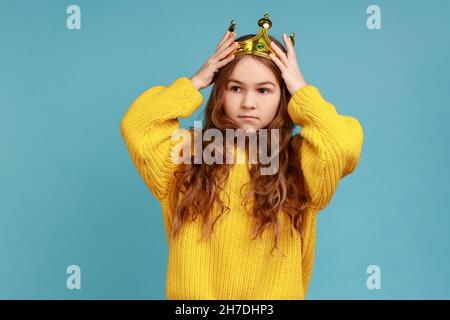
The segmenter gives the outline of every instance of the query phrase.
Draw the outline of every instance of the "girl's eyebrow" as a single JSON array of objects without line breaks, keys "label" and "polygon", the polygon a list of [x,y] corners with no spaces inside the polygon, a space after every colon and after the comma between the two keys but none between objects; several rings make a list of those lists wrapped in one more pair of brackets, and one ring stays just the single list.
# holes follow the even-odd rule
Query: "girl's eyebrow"
[{"label": "girl's eyebrow", "polygon": [[[256,85],[263,85],[267,84],[271,85],[275,87],[276,86],[273,82],[269,81],[263,81],[265,82],[256,83]],[[228,82],[234,82],[239,84],[244,85],[244,83],[240,81],[233,79],[229,79]]]}]

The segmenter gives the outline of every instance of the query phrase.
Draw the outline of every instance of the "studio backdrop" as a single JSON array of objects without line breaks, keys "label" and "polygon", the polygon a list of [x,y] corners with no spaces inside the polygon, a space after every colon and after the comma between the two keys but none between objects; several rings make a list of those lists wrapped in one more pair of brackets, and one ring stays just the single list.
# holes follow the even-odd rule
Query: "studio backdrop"
[{"label": "studio backdrop", "polygon": [[[160,204],[149,191],[132,162],[120,132],[120,122],[133,101],[144,91],[158,85],[168,86],[179,77],[192,77],[212,53],[233,19],[238,36],[256,31],[256,21],[268,12],[273,22],[270,34],[280,40],[282,35],[294,32],[296,53],[306,80],[319,88],[322,94],[342,113],[356,117],[364,130],[364,142],[359,163],[355,171],[341,181],[330,203],[318,216],[314,266],[307,299],[450,299],[450,185],[450,150],[449,146],[450,92],[448,76],[450,72],[450,2],[446,0],[420,1],[388,0],[308,1],[170,1],[118,0],[36,1],[0,0],[0,106],[1,110],[0,223],[0,299],[165,299],[168,246]],[[204,105],[188,118],[180,119],[182,127],[188,127],[204,116]],[[210,92],[209,88],[202,92],[205,104]]]}]

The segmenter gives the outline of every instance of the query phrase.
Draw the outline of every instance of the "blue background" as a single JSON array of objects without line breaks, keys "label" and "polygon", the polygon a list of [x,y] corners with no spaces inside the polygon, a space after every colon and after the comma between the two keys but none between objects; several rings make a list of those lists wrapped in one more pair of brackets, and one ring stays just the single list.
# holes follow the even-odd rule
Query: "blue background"
[{"label": "blue background", "polygon": [[[317,86],[325,98],[334,104],[339,112],[357,117],[364,128],[365,138],[361,159],[357,170],[342,181],[331,203],[318,217],[316,259],[307,299],[450,299],[450,287],[449,136],[450,12],[450,1],[419,1],[233,1],[7,1],[0,2],[0,98],[1,118],[0,133],[1,155],[0,180],[0,299],[80,299],[164,299],[168,248],[159,204],[146,188],[131,161],[119,131],[120,120],[134,99],[145,90],[159,84],[168,85],[180,76],[192,76],[213,52],[232,19],[237,21],[237,35],[257,32],[257,20],[268,11],[274,24],[270,33],[280,39],[282,32],[295,32],[298,61],[307,81]],[[73,263],[81,268],[81,290],[67,290],[66,285],[66,268]],[[381,7],[382,30],[368,30],[366,7],[375,3]],[[81,7],[81,30],[66,29],[67,8],[71,3]],[[381,290],[369,290],[366,285],[368,265],[378,265],[381,269]],[[200,117],[197,111],[183,126]],[[206,103],[209,88],[202,92]]]}]

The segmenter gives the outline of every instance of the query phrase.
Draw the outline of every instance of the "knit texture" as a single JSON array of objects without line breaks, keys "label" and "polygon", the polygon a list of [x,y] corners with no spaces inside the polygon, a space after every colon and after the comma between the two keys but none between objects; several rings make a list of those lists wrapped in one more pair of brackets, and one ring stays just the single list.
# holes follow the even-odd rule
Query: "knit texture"
[{"label": "knit texture", "polygon": [[[120,130],[136,169],[153,195],[160,201],[169,248],[168,265],[166,277],[166,299],[304,299],[310,282],[314,259],[317,213],[329,203],[341,178],[353,172],[359,160],[363,141],[363,132],[358,120],[352,117],[338,114],[334,106],[323,98],[315,86],[307,85],[294,93],[288,105],[288,112],[293,121],[302,127],[300,134],[293,135],[291,142],[299,154],[309,203],[301,225],[302,237],[296,230],[291,237],[290,221],[286,214],[280,215],[281,231],[279,247],[283,255],[271,252],[274,236],[273,228],[266,228],[261,239],[252,240],[253,220],[242,204],[243,195],[239,188],[250,179],[247,165],[238,163],[233,165],[223,191],[229,195],[230,212],[222,215],[215,225],[213,237],[207,241],[200,241],[202,230],[202,220],[188,221],[173,241],[170,235],[172,213],[168,195],[174,191],[176,163],[172,162],[171,151],[180,140],[172,139],[172,134],[180,129],[179,117],[188,117],[203,103],[203,97],[188,77],[180,77],[168,86],[155,86],[142,93],[132,104],[125,114],[120,124]],[[221,199],[229,199],[221,194]]]}]

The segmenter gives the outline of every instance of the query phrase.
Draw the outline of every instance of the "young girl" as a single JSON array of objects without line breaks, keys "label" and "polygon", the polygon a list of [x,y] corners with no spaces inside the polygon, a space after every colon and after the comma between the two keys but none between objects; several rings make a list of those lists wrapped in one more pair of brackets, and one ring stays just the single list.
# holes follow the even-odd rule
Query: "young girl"
[{"label": "young girl", "polygon": [[[363,130],[355,118],[338,114],[334,106],[323,98],[316,87],[306,83],[298,66],[292,40],[283,34],[284,46],[271,36],[271,56],[264,57],[251,54],[235,55],[238,43],[254,36],[248,35],[235,40],[235,32],[227,32],[203,67],[192,78],[180,77],[168,86],[156,86],[146,91],[135,100],[121,121],[120,130],[136,168],[150,190],[161,204],[169,247],[166,293],[168,299],[305,299],[313,267],[317,213],[329,203],[340,179],[354,171],[359,159],[363,140]],[[203,130],[216,129],[224,133],[226,129],[242,129],[246,132],[257,132],[261,129],[277,129],[279,133],[278,171],[271,175],[261,175],[262,164],[236,163],[174,163],[172,152],[180,141],[173,138],[173,133],[181,130],[178,117],[188,117],[204,102],[200,90],[214,83],[206,108]],[[295,125],[301,126],[301,134],[291,135]],[[198,150],[194,149],[189,156],[193,159]],[[242,150],[234,146],[233,150],[242,154]],[[245,148],[246,161],[248,153]]]}]

